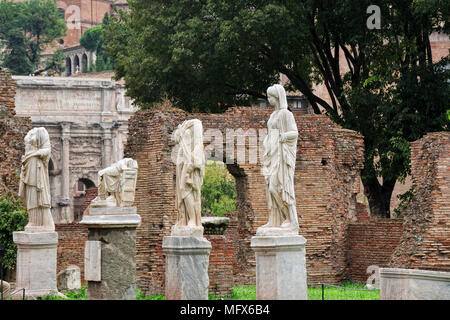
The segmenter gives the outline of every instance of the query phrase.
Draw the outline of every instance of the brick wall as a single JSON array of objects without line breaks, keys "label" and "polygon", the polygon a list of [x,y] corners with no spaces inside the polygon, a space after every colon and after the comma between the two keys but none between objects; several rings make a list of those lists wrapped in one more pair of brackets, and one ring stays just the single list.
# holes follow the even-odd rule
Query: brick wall
[{"label": "brick wall", "polygon": [[[346,278],[346,233],[348,223],[356,214],[356,195],[359,190],[359,173],[363,164],[363,139],[359,134],[339,127],[325,116],[300,114],[294,111],[299,133],[295,181],[295,188],[301,233],[307,240],[307,260],[308,282],[337,283]],[[139,170],[136,192],[136,205],[143,221],[137,232],[137,264],[138,286],[149,293],[163,293],[165,261],[161,246],[163,236],[170,235],[170,227],[176,220],[175,203],[175,167],[171,160],[171,154],[174,144],[170,139],[170,135],[179,123],[187,119],[197,118],[202,121],[207,143],[207,129],[219,129],[223,134],[225,144],[225,133],[227,129],[265,129],[272,109],[268,108],[253,107],[249,108],[234,108],[223,114],[189,114],[177,109],[139,111],[129,120],[129,136],[124,155],[138,160]],[[255,255],[250,246],[250,240],[259,226],[266,223],[268,214],[264,182],[259,163],[250,165],[248,161],[244,164],[233,163],[226,166],[236,180],[237,200],[236,218],[229,227],[227,236],[233,239],[233,275],[239,283],[254,282]],[[210,264],[210,283],[217,283],[214,274],[215,262]],[[224,147],[224,158],[228,155]]]},{"label": "brick wall", "polygon": [[[84,283],[84,253],[85,243],[88,239],[88,229],[85,225],[80,225],[77,221],[69,224],[56,224],[55,229],[58,233],[58,251],[57,272],[65,269],[70,265],[75,265],[79,267],[81,272],[81,279]],[[98,192],[97,187],[88,187],[86,191],[84,202],[82,209],[83,215],[88,213],[87,209],[91,201],[96,197]]]},{"label": "brick wall", "polygon": [[357,282],[364,282],[368,279],[367,268],[372,265],[380,267],[388,267],[390,262],[391,256],[395,249],[399,244],[403,229],[403,219],[389,219],[373,218],[369,216],[366,209],[366,205],[357,203],[357,221],[349,224],[348,229],[348,279]]},{"label": "brick wall", "polygon": [[413,190],[413,197],[404,214],[404,230],[399,245],[392,256],[391,267],[446,271],[450,271],[450,138],[450,132],[434,132],[427,135],[411,144],[411,174]]},{"label": "brick wall", "polygon": [[69,224],[55,224],[55,230],[58,234],[57,259],[57,273],[71,265],[75,265],[80,268],[82,284],[84,281],[84,253],[85,243],[88,238],[88,228],[85,226],[78,223],[73,223]]},{"label": "brick wall", "polygon": [[225,235],[205,235],[206,239],[211,242],[212,249],[210,255],[209,262],[208,275],[210,280],[209,293],[221,296],[230,295],[234,282],[232,257],[233,259],[233,251],[232,240]]},{"label": "brick wall", "polygon": [[15,116],[15,99],[16,85],[10,74],[7,70],[0,68],[0,158],[0,195],[5,195],[11,192],[15,195],[17,195],[20,178],[21,158],[25,151],[25,146],[23,140],[28,131],[31,129],[31,120],[27,117],[19,117]]}]

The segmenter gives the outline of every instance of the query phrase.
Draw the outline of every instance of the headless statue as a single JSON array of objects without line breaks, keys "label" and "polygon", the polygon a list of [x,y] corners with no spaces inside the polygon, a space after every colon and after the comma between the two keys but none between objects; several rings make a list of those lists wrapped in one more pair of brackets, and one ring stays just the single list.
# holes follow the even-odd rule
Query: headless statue
[{"label": "headless statue", "polygon": [[48,132],[44,127],[34,128],[28,132],[24,140],[25,146],[25,154],[22,158],[22,163],[19,188],[19,195],[27,208],[28,218],[28,223],[25,227],[25,232],[53,232],[55,229],[53,218],[51,212],[51,199],[48,169],[48,165],[51,153],[51,146]]}]

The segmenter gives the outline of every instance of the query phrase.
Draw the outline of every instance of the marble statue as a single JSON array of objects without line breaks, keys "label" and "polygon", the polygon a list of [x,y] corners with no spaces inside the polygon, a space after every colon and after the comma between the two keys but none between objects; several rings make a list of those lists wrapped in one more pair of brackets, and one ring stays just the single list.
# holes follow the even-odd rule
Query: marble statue
[{"label": "marble statue", "polygon": [[201,221],[201,188],[205,171],[205,165],[206,161],[203,143],[203,130],[201,121],[197,119],[187,120],[178,126],[173,135],[173,139],[178,146],[178,150],[176,164],[176,206],[178,213],[176,224],[172,228],[172,235],[195,236],[203,236],[203,229]]},{"label": "marble statue", "polygon": [[297,141],[298,132],[296,122],[292,113],[288,109],[286,95],[284,88],[280,84],[276,84],[268,88],[267,93],[269,102],[275,109],[268,121],[268,133],[263,142],[264,148],[262,172],[264,176],[265,180],[269,213],[268,223],[258,228],[257,235],[271,235],[298,234],[298,218],[296,208],[296,204],[294,186],[294,175],[296,159]]},{"label": "marble statue", "polygon": [[91,207],[127,207],[132,206],[134,201],[138,166],[137,162],[131,158],[125,158],[98,172],[98,195],[91,203]]},{"label": "marble statue", "polygon": [[29,131],[24,139],[25,147],[25,153],[22,159],[22,163],[19,188],[19,195],[26,207],[28,215],[28,223],[25,227],[25,232],[53,232],[55,229],[53,218],[51,212],[51,197],[48,170],[48,166],[51,154],[51,145],[49,135],[45,128],[44,127],[34,128]]}]

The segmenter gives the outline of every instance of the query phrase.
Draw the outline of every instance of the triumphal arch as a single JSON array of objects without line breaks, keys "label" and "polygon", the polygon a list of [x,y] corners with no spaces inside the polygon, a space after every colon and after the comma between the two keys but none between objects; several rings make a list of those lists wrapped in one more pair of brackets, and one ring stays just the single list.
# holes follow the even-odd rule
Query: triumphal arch
[{"label": "triumphal arch", "polygon": [[17,86],[15,102],[17,116],[30,116],[33,127],[45,127],[50,135],[52,147],[52,153],[49,171],[52,199],[52,209],[55,223],[68,223],[81,220],[81,213],[79,209],[88,188],[97,187],[98,171],[121,159],[128,132],[128,120],[135,110],[131,100],[126,96],[123,84],[110,79],[63,77],[40,77],[14,76]]}]

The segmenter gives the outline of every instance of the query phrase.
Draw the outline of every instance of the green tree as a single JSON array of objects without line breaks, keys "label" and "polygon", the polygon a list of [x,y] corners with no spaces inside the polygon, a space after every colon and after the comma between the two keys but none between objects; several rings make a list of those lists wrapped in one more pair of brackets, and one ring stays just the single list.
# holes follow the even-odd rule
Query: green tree
[{"label": "green tree", "polygon": [[[324,113],[341,126],[360,132],[365,138],[365,165],[361,176],[373,216],[390,217],[389,203],[395,183],[404,179],[409,172],[409,142],[419,138],[428,131],[448,130],[448,119],[445,114],[449,99],[449,71],[444,68],[449,59],[433,63],[429,35],[434,31],[449,32],[450,2],[438,0],[324,0],[252,1],[242,0],[162,1],[129,0],[130,13],[121,12],[119,18],[111,18],[105,32],[106,50],[115,62],[116,78],[125,78],[128,95],[144,108],[152,107],[167,96],[174,105],[189,111],[219,112],[232,105],[248,105],[258,98],[265,98],[265,91],[268,86],[279,81],[279,74],[283,73],[290,79],[287,90],[299,90],[307,97],[315,113]],[[378,5],[381,13],[381,29],[368,29],[367,24],[369,5]],[[313,92],[313,86],[321,83],[330,97],[329,101]]]},{"label": "green tree", "polygon": [[107,26],[109,19],[109,15],[106,13],[103,19],[102,25],[95,26],[85,31],[80,39],[80,44],[87,50],[92,52],[96,52],[96,63],[92,66],[88,72],[98,72],[113,69],[113,64],[109,57],[105,53],[103,49],[104,44],[103,33],[103,29]]},{"label": "green tree", "polygon": [[3,66],[9,69],[15,74],[32,74],[36,72],[38,74],[50,69],[61,69],[63,65],[59,59],[59,53],[43,70],[39,70],[41,62],[41,54],[54,40],[64,36],[67,28],[64,20],[58,11],[56,2],[51,0],[30,0],[16,3],[6,0],[0,0],[0,48],[3,52],[0,60]]},{"label": "green tree", "polygon": [[223,163],[217,162],[209,162],[206,164],[204,180],[201,190],[202,200],[202,212],[206,214],[210,213],[214,216],[224,216],[225,213],[236,210],[236,192],[234,179],[228,172]]},{"label": "green tree", "polygon": [[6,269],[13,269],[16,264],[17,247],[13,241],[13,232],[23,230],[27,222],[27,216],[26,212],[23,208],[22,202],[13,198],[8,198],[0,197],[0,245],[5,248],[3,259],[3,267]]}]

